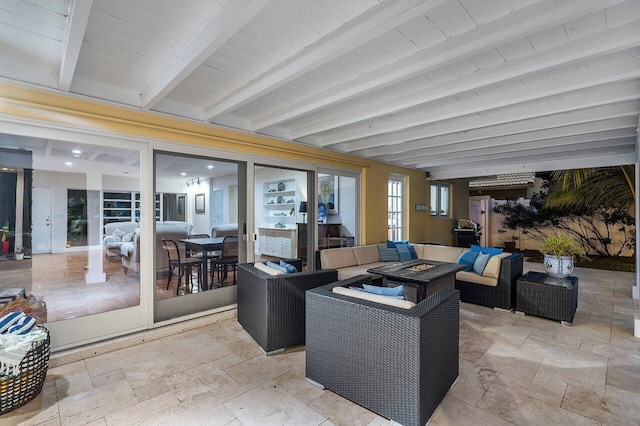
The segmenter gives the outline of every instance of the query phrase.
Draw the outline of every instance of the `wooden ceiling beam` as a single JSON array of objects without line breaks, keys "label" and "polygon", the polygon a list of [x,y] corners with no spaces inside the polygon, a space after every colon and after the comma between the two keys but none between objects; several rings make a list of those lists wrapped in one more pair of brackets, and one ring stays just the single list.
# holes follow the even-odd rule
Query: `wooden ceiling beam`
[{"label": "wooden ceiling beam", "polygon": [[[508,147],[515,144],[539,140],[547,140],[614,130],[634,128],[637,113],[631,113],[627,116],[611,119],[594,121],[587,123],[549,128],[542,130],[523,132],[515,134],[477,139],[458,142],[441,143],[441,141],[424,140],[421,147],[400,153],[387,155],[383,157],[385,161],[398,162],[411,161],[415,160],[427,150],[430,158],[451,153],[458,153],[473,150],[480,146],[484,149]],[[370,156],[375,159],[381,159],[381,156]]]},{"label": "wooden ceiling beam", "polygon": [[410,95],[401,97],[396,101],[385,100],[369,106],[353,114],[336,116],[289,132],[290,138],[295,139],[397,112],[416,106],[454,95],[516,78],[527,76],[548,69],[634,47],[640,44],[640,22],[636,22],[608,31],[597,33],[551,48],[462,76],[418,91]]},{"label": "wooden ceiling beam", "polygon": [[69,6],[70,10],[67,18],[67,22],[62,51],[58,89],[64,91],[69,91],[70,87],[75,71],[88,21],[92,6],[93,0],[76,0]]},{"label": "wooden ceiling beam", "polygon": [[426,1],[416,0],[387,0],[370,9],[304,49],[264,74],[248,83],[228,96],[205,109],[203,115],[207,122],[234,110],[257,98],[266,94],[280,87],[294,79],[329,62],[334,59],[374,39],[379,36],[445,2],[447,0],[430,0]]},{"label": "wooden ceiling beam", "polygon": [[426,168],[454,164],[460,164],[468,162],[474,162],[481,163],[488,160],[505,159],[522,156],[526,156],[530,153],[555,153],[562,156],[565,151],[581,148],[623,145],[634,139],[636,130],[627,128],[588,134],[538,140],[533,140],[495,147],[489,147],[479,146],[475,149],[434,155],[429,155],[429,149],[425,148],[422,156],[417,156],[412,159],[408,159],[399,163],[406,167],[419,168]]},{"label": "wooden ceiling beam", "polygon": [[186,45],[176,59],[164,70],[157,75],[142,95],[142,107],[149,109],[153,107],[226,42],[261,10],[268,4],[269,0],[236,0],[225,2],[217,13],[207,22],[190,43]]},{"label": "wooden ceiling beam", "polygon": [[252,130],[260,130],[304,115],[379,89],[398,82],[494,48],[563,23],[620,2],[619,0],[609,0],[605,1],[591,0],[586,1],[570,0],[560,5],[554,0],[543,0],[513,12],[507,15],[439,43],[434,46],[362,75],[356,78],[328,89],[321,95],[312,96],[254,120]]},{"label": "wooden ceiling beam", "polygon": [[[421,139],[420,134],[425,132],[425,126],[452,119],[457,119],[479,113],[487,114],[496,109],[500,109],[500,114],[494,121],[472,117],[462,119],[458,127],[458,132],[472,128],[483,127],[563,112],[568,109],[555,107],[553,103],[561,105],[553,99],[558,95],[564,95],[561,100],[574,100],[569,110],[602,105],[602,99],[593,99],[592,93],[615,91],[620,82],[640,77],[640,57],[612,67],[603,67],[575,74],[568,78],[545,81],[537,84],[523,85],[507,92],[485,96],[443,107],[428,114],[424,109],[404,116],[390,123],[382,122],[377,126],[372,125],[365,129],[359,129],[360,138],[355,140],[356,133],[333,139],[335,143],[351,141],[343,146],[346,152],[386,145],[395,145],[411,140]],[[626,85],[633,91],[622,93],[611,102],[620,102],[638,98],[638,81],[632,81]],[[473,127],[465,127],[465,121],[473,122],[474,118],[478,124]],[[581,102],[582,98],[591,99],[591,103],[587,101]],[[571,98],[581,98],[578,102]],[[551,109],[546,108],[549,103]],[[326,147],[331,144],[322,144]]]}]

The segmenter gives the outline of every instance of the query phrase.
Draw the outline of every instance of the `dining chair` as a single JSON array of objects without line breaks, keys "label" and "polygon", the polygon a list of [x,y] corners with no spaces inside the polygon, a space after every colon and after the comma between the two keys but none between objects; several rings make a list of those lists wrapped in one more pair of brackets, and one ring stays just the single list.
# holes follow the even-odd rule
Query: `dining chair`
[{"label": "dining chair", "polygon": [[[238,236],[226,236],[223,241],[221,253],[220,257],[213,260],[215,267],[211,272],[217,271],[218,277],[218,281],[221,287],[223,286],[224,280],[228,277],[229,267],[234,274],[233,281],[234,286],[236,283],[236,275],[238,259]],[[212,277],[212,283],[214,280],[212,275]]]},{"label": "dining chair", "polygon": [[188,257],[182,258],[178,245],[175,241],[168,239],[162,239],[163,243],[163,248],[167,251],[169,263],[169,273],[167,285],[167,290],[169,289],[174,270],[178,268],[178,282],[176,292],[178,296],[183,276],[185,277],[185,292],[188,285],[193,292],[193,268],[197,268],[198,282],[198,288],[201,289],[202,277],[202,271],[203,261],[201,257]]}]

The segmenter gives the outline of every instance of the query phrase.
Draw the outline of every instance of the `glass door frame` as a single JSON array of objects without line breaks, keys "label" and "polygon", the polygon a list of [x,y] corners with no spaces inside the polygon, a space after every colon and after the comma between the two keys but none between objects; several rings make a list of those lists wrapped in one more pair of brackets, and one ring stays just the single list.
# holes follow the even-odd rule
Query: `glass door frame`
[{"label": "glass door frame", "polygon": [[[153,217],[147,219],[151,225],[150,235],[154,236],[146,243],[150,246],[144,251],[151,251],[152,255],[149,263],[153,265],[150,271],[152,282],[152,308],[149,313],[149,323],[154,327],[162,326],[186,320],[229,310],[236,307],[237,293],[236,286],[225,287],[212,291],[210,295],[205,292],[201,294],[192,294],[164,300],[157,300],[155,293],[155,282],[156,260],[154,254],[156,245],[155,218],[155,195],[153,201],[143,204],[149,208],[143,210]],[[205,159],[227,161],[238,165],[237,184],[241,195],[240,185],[246,186],[244,208],[249,209],[251,187],[246,182],[249,168],[248,159],[245,155],[220,150],[215,148],[165,142],[151,142],[149,146],[151,167],[149,179],[154,195],[156,190],[155,169],[155,154],[162,154],[166,155],[174,153],[187,157],[191,156]],[[246,226],[241,222],[244,214],[240,210],[243,203],[239,201],[238,222],[239,242],[247,242]],[[247,244],[239,243],[239,264],[248,261]],[[201,310],[195,312],[186,312],[185,300],[189,298],[188,305],[193,305]],[[212,299],[216,299],[223,302],[210,309]],[[248,215],[245,210],[244,217],[244,224],[248,221]],[[247,172],[243,173],[242,168],[247,168]],[[159,316],[167,318],[155,320]]]},{"label": "glass door frame", "polygon": [[[140,272],[139,287],[140,301],[139,305],[100,313],[47,323],[47,327],[51,335],[52,351],[56,351],[104,340],[108,338],[131,333],[149,328],[147,319],[148,313],[151,309],[150,303],[149,270],[142,268]],[[118,134],[102,130],[84,129],[42,121],[12,117],[10,121],[0,117],[0,122],[3,126],[2,133],[12,135],[29,137],[76,143],[80,146],[98,146],[138,151],[140,156],[140,187],[145,188],[145,177],[149,170],[149,161],[147,149],[147,140],[138,137]],[[141,252],[141,261],[148,261],[149,251],[145,250]],[[151,225],[146,219],[142,223],[143,229]]]},{"label": "glass door frame", "polygon": [[[355,246],[361,245],[362,223],[361,217],[362,201],[362,181],[360,172],[348,169],[318,166],[316,170],[315,178],[313,184],[314,196],[314,200],[317,200],[318,176],[320,174],[328,174],[346,177],[355,179],[355,226],[354,245]],[[318,239],[318,220],[313,221],[317,225],[313,227],[313,229],[315,248],[314,246],[314,253],[316,253],[318,249],[317,243]],[[314,210],[308,214],[313,214],[315,219],[317,216],[317,209],[316,202],[310,203],[312,206],[307,205],[307,209]],[[313,261],[308,268],[316,268],[315,256],[313,256]]]}]

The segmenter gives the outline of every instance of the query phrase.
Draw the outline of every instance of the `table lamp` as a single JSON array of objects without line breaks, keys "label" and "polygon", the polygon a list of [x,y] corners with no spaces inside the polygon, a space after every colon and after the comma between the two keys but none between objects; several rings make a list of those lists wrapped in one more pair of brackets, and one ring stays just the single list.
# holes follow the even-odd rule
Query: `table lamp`
[{"label": "table lamp", "polygon": [[303,223],[306,223],[307,204],[307,202],[305,201],[301,201],[300,204],[299,208],[299,212],[302,213],[303,217]]}]

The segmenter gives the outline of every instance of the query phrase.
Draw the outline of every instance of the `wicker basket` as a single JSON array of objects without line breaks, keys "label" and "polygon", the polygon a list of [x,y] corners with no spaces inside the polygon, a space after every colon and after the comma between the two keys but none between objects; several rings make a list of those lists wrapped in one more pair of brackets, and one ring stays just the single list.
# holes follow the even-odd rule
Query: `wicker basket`
[{"label": "wicker basket", "polygon": [[31,350],[29,350],[20,365],[20,372],[17,376],[0,374],[0,415],[11,411],[27,403],[33,399],[41,392],[47,373],[50,354],[50,343],[49,332],[45,329],[47,336],[44,341],[37,342]]}]

